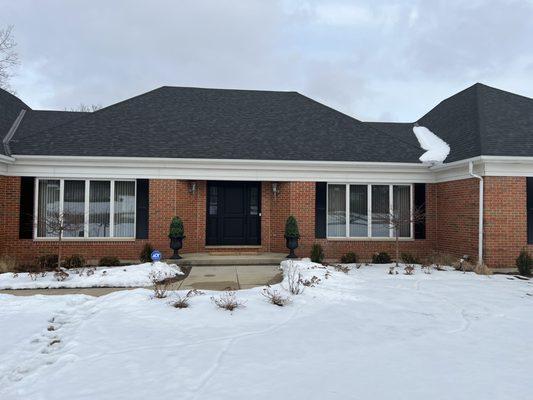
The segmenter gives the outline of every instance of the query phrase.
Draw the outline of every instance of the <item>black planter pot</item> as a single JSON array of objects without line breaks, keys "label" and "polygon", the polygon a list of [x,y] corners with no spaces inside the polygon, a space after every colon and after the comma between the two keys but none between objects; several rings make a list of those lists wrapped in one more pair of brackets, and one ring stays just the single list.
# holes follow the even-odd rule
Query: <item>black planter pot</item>
[{"label": "black planter pot", "polygon": [[169,258],[172,259],[179,259],[183,258],[178,254],[178,252],[183,246],[183,239],[186,237],[170,237],[170,248],[174,250],[173,255]]},{"label": "black planter pot", "polygon": [[285,258],[298,258],[294,252],[294,251],[298,246],[298,238],[296,237],[285,237],[286,239],[286,246],[290,251],[289,255]]}]

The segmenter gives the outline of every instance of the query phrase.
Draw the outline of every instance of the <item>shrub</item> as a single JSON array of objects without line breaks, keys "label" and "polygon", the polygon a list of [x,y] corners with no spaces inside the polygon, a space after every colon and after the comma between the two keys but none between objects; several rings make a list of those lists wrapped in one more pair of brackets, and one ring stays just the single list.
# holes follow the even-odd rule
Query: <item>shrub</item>
[{"label": "shrub", "polygon": [[297,267],[295,267],[292,261],[289,261],[289,264],[285,272],[287,280],[288,289],[291,294],[296,295],[303,293],[302,277],[300,272],[299,272]]},{"label": "shrub", "polygon": [[54,273],[54,277],[55,277],[57,281],[64,281],[69,277],[69,273],[62,269],[57,269]]},{"label": "shrub", "polygon": [[351,269],[351,267],[347,265],[338,264],[334,264],[333,267],[334,267],[336,271],[342,272],[346,274],[348,274]]},{"label": "shrub", "polygon": [[[442,265],[451,266],[456,262],[457,258],[450,254],[440,252],[432,251],[427,258],[427,263],[437,265]],[[463,259],[467,260],[467,257]]]},{"label": "shrub", "polygon": [[183,223],[180,217],[174,216],[176,217],[173,217],[170,225],[169,234],[169,238],[183,238],[184,236],[184,228]]},{"label": "shrub", "polygon": [[167,296],[168,288],[171,282],[172,275],[169,274],[162,271],[153,271],[149,273],[149,277],[153,285],[154,298],[164,298]]},{"label": "shrub", "polygon": [[420,264],[420,262],[418,258],[409,253],[402,253],[401,255],[401,259],[403,263],[408,264]]},{"label": "shrub", "polygon": [[177,295],[174,300],[169,303],[175,308],[181,309],[188,308],[189,306],[190,297]]},{"label": "shrub", "polygon": [[410,265],[407,265],[404,269],[404,274],[407,275],[413,275],[415,270],[414,266]]},{"label": "shrub", "polygon": [[244,308],[244,302],[237,299],[234,291],[228,291],[218,297],[210,297],[217,307],[230,311],[232,311],[238,308]]},{"label": "shrub", "polygon": [[492,271],[484,264],[477,264],[474,269],[474,271],[476,274],[483,275],[492,275]]},{"label": "shrub", "polygon": [[262,294],[271,304],[282,307],[290,303],[292,299],[288,296],[283,295],[282,293],[277,290],[270,288],[272,287],[268,287],[264,289],[263,288]]},{"label": "shrub", "polygon": [[80,255],[73,255],[69,257],[66,257],[63,263],[63,267],[64,267],[68,269],[74,269],[72,268],[80,269],[85,267],[86,263],[84,257]]},{"label": "shrub", "polygon": [[301,279],[300,281],[303,286],[309,287],[313,287],[317,285],[321,282],[321,279],[314,275],[310,278],[312,279]]},{"label": "shrub", "polygon": [[286,222],[285,229],[285,237],[288,238],[299,238],[300,236],[298,227],[297,222],[294,216],[289,216]]},{"label": "shrub", "polygon": [[531,275],[531,271],[533,263],[533,260],[530,254],[524,249],[520,251],[520,253],[516,260],[516,265],[518,269],[520,275],[527,276]]},{"label": "shrub", "polygon": [[391,259],[390,255],[386,252],[381,252],[379,253],[375,253],[372,258],[372,263],[377,264],[382,264],[391,263],[392,260]]},{"label": "shrub", "polygon": [[355,252],[348,252],[342,256],[341,259],[341,263],[357,263],[358,258]]},{"label": "shrub", "polygon": [[120,264],[120,262],[118,258],[113,256],[103,256],[105,257],[101,257],[98,264],[100,266],[119,266]]},{"label": "shrub", "polygon": [[18,265],[16,259],[13,257],[8,255],[4,255],[0,257],[0,273],[15,272],[17,272],[17,267]]},{"label": "shrub", "polygon": [[153,251],[154,250],[150,243],[146,243],[143,247],[139,256],[141,263],[145,263],[150,262],[152,261],[151,256],[151,254]]},{"label": "shrub", "polygon": [[52,254],[46,254],[39,257],[38,256],[37,263],[38,267],[43,271],[52,271],[56,269],[58,265],[58,255]]},{"label": "shrub", "polygon": [[313,244],[310,257],[311,261],[317,263],[321,263],[324,259],[324,254],[322,246],[319,244]]}]

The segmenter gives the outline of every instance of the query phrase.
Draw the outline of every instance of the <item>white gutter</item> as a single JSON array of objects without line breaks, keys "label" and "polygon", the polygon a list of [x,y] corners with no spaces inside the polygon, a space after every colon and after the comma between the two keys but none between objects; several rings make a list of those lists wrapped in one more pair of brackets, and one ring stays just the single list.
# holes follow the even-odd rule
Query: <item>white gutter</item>
[{"label": "white gutter", "polygon": [[482,176],[478,175],[473,172],[473,163],[471,160],[469,163],[469,174],[473,177],[479,179],[480,184],[479,185],[479,224],[478,231],[479,229],[478,236],[478,265],[483,265],[483,226],[484,206],[483,202],[484,198],[484,181]]}]

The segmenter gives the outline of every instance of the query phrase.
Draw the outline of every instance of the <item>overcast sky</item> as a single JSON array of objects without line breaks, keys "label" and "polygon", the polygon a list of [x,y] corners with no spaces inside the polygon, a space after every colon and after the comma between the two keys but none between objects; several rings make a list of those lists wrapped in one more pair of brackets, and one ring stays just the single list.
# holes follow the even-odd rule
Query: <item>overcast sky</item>
[{"label": "overcast sky", "polygon": [[511,1],[429,1],[362,1],[190,0],[146,1],[0,0],[0,26],[14,25],[21,64],[11,84],[21,98],[35,109],[61,109],[75,107],[80,103],[108,105],[163,85],[279,90],[295,90],[362,120],[414,121],[442,99],[478,81],[507,90],[533,97],[533,0]]}]

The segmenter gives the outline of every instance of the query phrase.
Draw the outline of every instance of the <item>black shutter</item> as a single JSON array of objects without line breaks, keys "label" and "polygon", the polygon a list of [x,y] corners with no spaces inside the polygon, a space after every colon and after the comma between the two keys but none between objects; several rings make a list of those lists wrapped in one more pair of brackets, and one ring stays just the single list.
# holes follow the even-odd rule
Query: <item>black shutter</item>
[{"label": "black shutter", "polygon": [[148,239],[149,231],[149,179],[137,179],[136,206],[136,239]]},{"label": "black shutter", "polygon": [[315,210],[315,238],[326,238],[326,209],[327,187],[327,182],[316,182]]},{"label": "black shutter", "polygon": [[22,177],[21,180],[19,206],[19,239],[32,239],[33,237],[34,204],[35,184],[35,177]]},{"label": "black shutter", "polygon": [[526,181],[527,203],[527,244],[533,244],[533,178],[528,176]]},{"label": "black shutter", "polygon": [[426,184],[422,183],[416,183],[414,186],[414,209],[424,214],[422,220],[414,224],[414,239],[426,239],[426,218],[425,214],[426,210]]}]

